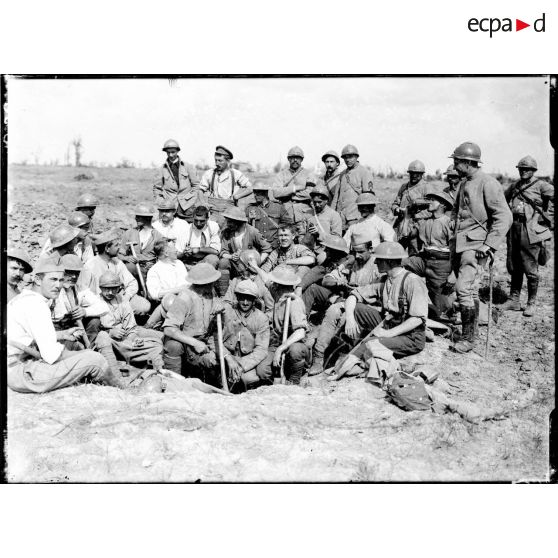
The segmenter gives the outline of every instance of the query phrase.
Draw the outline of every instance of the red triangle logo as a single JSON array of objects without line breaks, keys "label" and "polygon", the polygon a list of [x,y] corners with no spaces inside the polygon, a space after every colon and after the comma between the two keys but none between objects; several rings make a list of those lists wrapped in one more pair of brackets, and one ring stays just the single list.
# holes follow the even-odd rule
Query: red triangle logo
[{"label": "red triangle logo", "polygon": [[531,25],[522,21],[523,20],[516,19],[516,31],[519,31],[526,28],[530,26]]}]

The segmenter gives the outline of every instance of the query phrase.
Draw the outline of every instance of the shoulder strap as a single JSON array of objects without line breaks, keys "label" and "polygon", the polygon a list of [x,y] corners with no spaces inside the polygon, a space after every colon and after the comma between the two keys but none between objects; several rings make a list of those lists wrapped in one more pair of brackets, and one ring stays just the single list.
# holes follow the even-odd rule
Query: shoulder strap
[{"label": "shoulder strap", "polygon": [[234,193],[234,191],[235,185],[237,180],[234,173],[234,169],[231,167],[229,169],[231,176],[231,197]]},{"label": "shoulder strap", "polygon": [[214,198],[214,185],[216,170],[214,169],[212,173],[212,177],[211,179],[209,191],[212,197],[213,196]]},{"label": "shoulder strap", "polygon": [[399,291],[398,296],[398,307],[404,320],[407,318],[408,310],[408,302],[404,292],[404,288],[406,281],[408,277],[411,272],[410,271],[406,271],[401,282]]},{"label": "shoulder strap", "polygon": [[293,180],[302,172],[303,168],[302,167],[297,171],[296,171],[282,187],[288,187]]},{"label": "shoulder strap", "polygon": [[[533,182],[529,183],[522,188],[517,187],[513,189],[512,193],[511,194],[510,201],[514,199],[515,197],[520,196],[533,185],[540,181],[539,177],[533,181]],[[523,196],[522,199],[524,199]]]}]

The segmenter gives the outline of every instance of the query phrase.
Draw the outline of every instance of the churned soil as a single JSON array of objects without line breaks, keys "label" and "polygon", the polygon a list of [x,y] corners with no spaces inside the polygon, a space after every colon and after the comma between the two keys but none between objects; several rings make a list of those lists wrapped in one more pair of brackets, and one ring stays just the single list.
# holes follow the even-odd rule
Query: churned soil
[{"label": "churned soil", "polygon": [[[554,257],[541,272],[540,304],[534,318],[524,318],[520,312],[503,312],[491,327],[488,360],[484,356],[487,327],[480,327],[480,339],[471,355],[458,355],[448,350],[450,340],[437,336],[420,355],[405,360],[439,371],[438,388],[453,399],[488,409],[500,407],[534,387],[536,395],[528,407],[514,412],[503,420],[489,420],[474,424],[455,414],[437,414],[423,411],[405,412],[388,402],[383,391],[357,377],[330,382],[318,375],[301,387],[274,385],[232,397],[197,392],[137,394],[112,388],[86,384],[42,395],[25,395],[8,391],[7,477],[10,482],[90,482],[113,481],[151,482],[290,481],[495,481],[546,480],[548,475],[548,418],[554,402]],[[27,249],[35,259],[49,231],[62,222],[80,193],[90,190],[100,197],[101,205],[95,218],[98,227],[133,224],[132,208],[138,203],[151,200],[152,169],[128,169],[13,166],[9,167],[9,240]],[[378,213],[385,215],[399,182],[377,179],[374,188],[382,201]],[[499,303],[504,301],[508,286],[503,246],[494,265]],[[92,178],[75,180],[80,173]]]}]

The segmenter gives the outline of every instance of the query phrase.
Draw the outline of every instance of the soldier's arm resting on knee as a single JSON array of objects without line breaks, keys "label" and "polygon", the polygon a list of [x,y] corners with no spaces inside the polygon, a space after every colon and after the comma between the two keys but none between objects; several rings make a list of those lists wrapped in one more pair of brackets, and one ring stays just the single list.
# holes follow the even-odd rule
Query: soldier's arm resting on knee
[{"label": "soldier's arm resting on knee", "polygon": [[409,317],[403,322],[397,326],[393,328],[389,329],[385,329],[378,325],[372,332],[375,336],[382,338],[390,338],[405,334],[411,331],[419,326],[423,323],[423,319],[419,317]]},{"label": "soldier's arm resting on knee", "polygon": [[200,341],[193,337],[187,335],[182,332],[179,328],[172,326],[164,326],[164,332],[165,336],[189,346],[193,347],[199,353],[198,349],[203,345],[208,348],[206,344]]},{"label": "soldier's arm resting on knee", "polygon": [[276,350],[274,357],[274,362],[275,366],[279,366],[281,357],[284,352],[293,344],[303,340],[306,334],[306,329],[302,328],[298,328],[288,337],[285,343],[280,345]]}]

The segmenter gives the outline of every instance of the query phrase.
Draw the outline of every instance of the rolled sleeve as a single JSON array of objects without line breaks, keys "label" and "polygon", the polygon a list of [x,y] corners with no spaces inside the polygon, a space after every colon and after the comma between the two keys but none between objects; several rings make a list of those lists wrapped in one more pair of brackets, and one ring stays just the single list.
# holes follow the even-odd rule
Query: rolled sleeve
[{"label": "rolled sleeve", "polygon": [[405,284],[405,293],[407,297],[409,306],[408,309],[408,316],[421,318],[422,320],[426,321],[428,314],[428,295],[426,285],[423,280],[416,276],[409,276]]},{"label": "rolled sleeve", "polygon": [[291,303],[290,312],[290,328],[291,332],[301,328],[308,332],[309,326],[308,322],[305,308],[304,303],[301,298],[296,297]]}]

